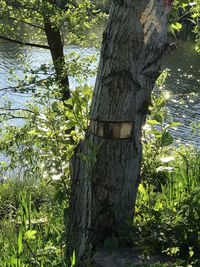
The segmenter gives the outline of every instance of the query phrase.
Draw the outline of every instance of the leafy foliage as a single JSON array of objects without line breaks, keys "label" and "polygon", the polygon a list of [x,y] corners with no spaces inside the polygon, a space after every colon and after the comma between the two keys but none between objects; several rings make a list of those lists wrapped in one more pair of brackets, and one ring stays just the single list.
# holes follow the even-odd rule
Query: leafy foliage
[{"label": "leafy foliage", "polygon": [[[200,43],[199,32],[199,26],[200,6],[200,2],[199,0],[195,1],[187,0],[174,0],[173,3],[172,10],[170,14],[170,24],[169,31],[175,36],[180,35],[186,31],[186,35],[191,35],[193,32],[192,38],[196,39],[196,43],[195,47],[198,52],[200,51],[199,48]],[[190,39],[190,36],[186,36],[186,38],[189,37]]]},{"label": "leafy foliage", "polygon": [[[199,201],[200,193],[200,154],[198,150],[191,146],[175,146],[173,143],[173,138],[170,132],[170,128],[177,127],[179,123],[167,120],[166,99],[163,94],[159,97],[153,98],[150,120],[147,120],[144,143],[143,164],[141,176],[142,182],[139,186],[139,195],[137,200],[135,221],[137,228],[138,237],[134,236],[134,241],[144,254],[152,254],[165,253],[176,259],[182,259],[182,266],[190,265],[191,266],[199,266],[200,247],[199,240],[199,219],[200,205]],[[163,83],[158,81],[159,86]]]},{"label": "leafy foliage", "polygon": [[[0,22],[0,33],[7,37],[24,42],[28,40],[38,40],[38,37],[44,39],[44,24],[50,21],[52,26],[58,29],[61,29],[67,32],[67,43],[75,43],[81,45],[85,45],[94,40],[95,36],[94,34],[86,35],[86,31],[91,30],[98,21],[105,16],[101,13],[95,13],[95,7],[90,0],[78,1],[66,1],[64,7],[51,0],[42,1],[34,0],[29,1],[25,0],[16,1],[12,4],[7,1],[3,0],[1,1]],[[22,27],[26,27],[30,30],[22,32]]]}]

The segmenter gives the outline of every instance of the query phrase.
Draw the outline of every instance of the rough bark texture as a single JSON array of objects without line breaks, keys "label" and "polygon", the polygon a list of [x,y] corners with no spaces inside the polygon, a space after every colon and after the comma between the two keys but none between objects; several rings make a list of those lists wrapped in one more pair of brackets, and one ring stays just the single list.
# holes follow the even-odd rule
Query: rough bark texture
[{"label": "rough bark texture", "polygon": [[[141,138],[141,128],[144,122],[151,99],[151,92],[160,69],[160,59],[167,45],[167,11],[163,0],[115,0],[112,4],[109,21],[104,33],[98,72],[94,92],[91,110],[91,124],[98,127],[90,127],[84,141],[77,146],[73,160],[72,189],[68,225],[67,252],[69,256],[74,249],[78,259],[90,256],[109,237],[119,238],[127,232],[133,221],[134,207],[139,180],[142,153]],[[123,129],[123,123],[134,125],[126,139],[114,134],[115,129],[121,124]],[[109,121],[113,123],[108,127],[103,124],[109,125]],[[106,131],[109,127],[109,135]]]}]

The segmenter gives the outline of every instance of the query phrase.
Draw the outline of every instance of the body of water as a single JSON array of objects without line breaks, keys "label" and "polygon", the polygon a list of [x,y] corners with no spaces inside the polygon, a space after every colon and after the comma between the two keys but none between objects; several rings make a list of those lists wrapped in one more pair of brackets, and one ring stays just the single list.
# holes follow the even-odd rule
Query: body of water
[{"label": "body of water", "polygon": [[[176,49],[166,55],[163,60],[163,68],[168,68],[170,74],[167,79],[165,85],[165,89],[169,91],[171,96],[167,107],[169,109],[169,113],[173,116],[175,121],[179,121],[183,124],[173,132],[177,140],[180,140],[181,143],[190,143],[200,146],[200,135],[196,134],[193,134],[191,127],[191,123],[198,122],[200,118],[200,54],[197,53],[194,48],[194,43],[187,41],[177,41],[176,45]],[[24,64],[22,63],[21,56],[32,68],[36,68],[51,61],[50,51],[37,48],[32,48],[24,47],[9,43],[1,42],[0,45],[0,88],[8,87],[14,85],[16,81],[10,81],[10,69],[13,68],[17,73],[19,77],[23,77]],[[7,98],[11,99],[16,107],[22,106],[30,97],[29,95],[24,95],[12,93],[7,93],[0,90],[0,107],[3,102],[3,98]],[[93,48],[82,49],[74,46],[66,48],[66,51],[74,51],[79,52],[83,55],[89,55],[99,52]],[[75,82],[71,77],[70,82],[71,87],[75,87]],[[90,84],[94,84],[95,80],[95,76],[88,81]]]}]

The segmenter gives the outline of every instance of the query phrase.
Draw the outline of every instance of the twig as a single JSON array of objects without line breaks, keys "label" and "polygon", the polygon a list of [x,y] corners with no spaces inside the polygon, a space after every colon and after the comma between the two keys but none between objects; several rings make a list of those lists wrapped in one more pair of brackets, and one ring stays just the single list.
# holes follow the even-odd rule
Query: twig
[{"label": "twig", "polygon": [[0,39],[1,39],[14,43],[22,45],[24,45],[28,46],[41,48],[50,50],[52,47],[45,45],[37,44],[33,43],[25,42],[18,40],[17,40],[7,37],[0,35]]}]

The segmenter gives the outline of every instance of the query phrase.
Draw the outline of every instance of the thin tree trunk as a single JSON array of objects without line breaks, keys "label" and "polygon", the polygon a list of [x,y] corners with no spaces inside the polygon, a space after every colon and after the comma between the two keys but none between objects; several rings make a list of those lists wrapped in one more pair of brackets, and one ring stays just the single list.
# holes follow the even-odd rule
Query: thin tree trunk
[{"label": "thin tree trunk", "polygon": [[120,245],[124,246],[123,240],[133,223],[134,208],[139,180],[142,154],[141,137],[141,129],[145,121],[151,99],[151,93],[160,70],[160,59],[167,47],[167,14],[169,10],[165,7],[165,0],[114,0],[111,7],[108,24],[104,33],[98,72],[94,92],[91,110],[91,120],[90,127],[84,141],[77,146],[73,160],[72,188],[68,223],[67,252],[68,257],[75,250],[77,259],[90,258],[93,252],[103,245],[108,238],[117,238]]},{"label": "thin tree trunk", "polygon": [[[52,25],[50,18],[44,15],[44,28],[47,39],[48,44],[50,47],[51,54],[56,75],[56,78],[60,87],[60,92],[62,96],[62,100],[63,102],[71,97],[70,93],[69,84],[69,78],[66,72],[65,67],[64,50],[60,29],[55,26]],[[48,2],[54,5],[57,5],[55,0],[48,0]]]},{"label": "thin tree trunk", "polygon": [[68,75],[63,73],[66,73],[65,69],[64,71],[65,64],[63,47],[61,39],[60,31],[57,29],[53,28],[50,22],[44,24],[45,28],[46,38],[47,36],[48,43],[51,47],[50,49],[52,57],[56,75],[56,77],[61,89],[62,101],[64,101],[70,98],[69,81]]}]

